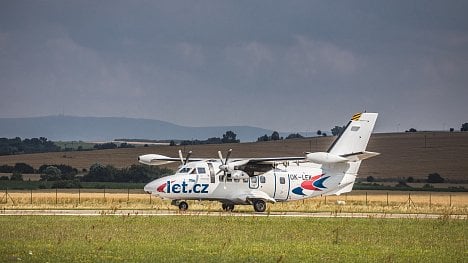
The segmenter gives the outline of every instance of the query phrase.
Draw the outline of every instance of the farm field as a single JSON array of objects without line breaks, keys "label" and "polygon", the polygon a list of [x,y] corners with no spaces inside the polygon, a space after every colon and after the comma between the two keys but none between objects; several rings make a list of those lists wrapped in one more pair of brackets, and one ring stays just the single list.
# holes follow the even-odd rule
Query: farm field
[{"label": "farm field", "polygon": [[[372,176],[377,179],[382,178],[392,178],[397,179],[411,177],[415,179],[426,179],[428,174],[436,172],[450,181],[468,181],[468,132],[419,132],[412,133],[372,134],[367,150],[381,153],[380,156],[367,160],[362,164],[359,173],[361,178]],[[325,151],[336,137],[318,137],[304,139],[249,143],[210,145],[178,146],[156,146],[94,151],[81,151],[4,156],[0,156],[0,165],[6,164],[11,165],[20,162],[28,163],[37,169],[43,164],[63,164],[70,165],[80,170],[89,168],[93,163],[109,164],[119,168],[126,167],[137,163],[138,156],[143,154],[156,153],[175,157],[179,148],[185,151],[193,151],[193,157],[204,157],[217,158],[217,150],[224,151],[233,148],[233,157],[293,156],[299,156],[308,151]],[[175,169],[179,164],[172,164],[168,168]]]},{"label": "farm field", "polygon": [[437,219],[366,219],[332,218],[240,217],[222,216],[218,217],[196,216],[147,217],[135,216],[105,216],[83,217],[51,216],[1,216],[0,221],[1,227],[0,262],[22,261],[31,262],[208,262],[462,262],[466,260],[468,227],[466,220]]},{"label": "farm field", "polygon": [[[268,204],[268,212],[354,212],[415,213],[456,214],[468,215],[468,192],[462,192],[458,193],[442,192],[368,191],[356,190],[341,196],[326,196],[291,202]],[[5,192],[0,192],[0,209],[101,209],[105,210],[138,209],[167,210],[177,210],[178,208],[171,205],[169,201],[165,201],[145,193],[141,190],[135,189],[61,189],[59,190],[18,190]],[[221,206],[219,202],[200,201],[189,201],[190,211],[221,211]],[[236,206],[235,211],[252,211],[252,206]]]}]

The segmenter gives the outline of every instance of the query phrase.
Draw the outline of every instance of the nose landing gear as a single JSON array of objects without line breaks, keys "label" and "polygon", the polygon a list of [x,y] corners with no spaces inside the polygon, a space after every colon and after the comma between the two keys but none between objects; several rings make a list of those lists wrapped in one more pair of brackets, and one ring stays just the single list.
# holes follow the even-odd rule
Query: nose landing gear
[{"label": "nose landing gear", "polygon": [[189,207],[187,202],[178,200],[174,200],[170,203],[173,204],[171,205],[178,206],[180,211],[184,211],[188,210],[188,206]]}]

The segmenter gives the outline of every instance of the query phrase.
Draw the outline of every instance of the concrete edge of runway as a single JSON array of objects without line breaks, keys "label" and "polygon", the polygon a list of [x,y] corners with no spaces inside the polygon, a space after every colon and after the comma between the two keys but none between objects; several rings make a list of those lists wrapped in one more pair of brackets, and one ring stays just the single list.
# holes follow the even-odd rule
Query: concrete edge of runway
[{"label": "concrete edge of runway", "polygon": [[64,209],[49,209],[45,210],[35,209],[28,210],[24,209],[1,209],[0,216],[226,216],[249,217],[298,217],[321,218],[356,218],[407,219],[451,219],[468,220],[468,214],[419,214],[413,213],[409,214],[399,213],[367,213],[363,212],[355,213],[317,212],[306,213],[298,212],[267,212],[263,213],[247,212],[227,212],[191,211],[181,212],[173,210],[99,210],[83,209],[85,210],[72,209],[68,210]]}]

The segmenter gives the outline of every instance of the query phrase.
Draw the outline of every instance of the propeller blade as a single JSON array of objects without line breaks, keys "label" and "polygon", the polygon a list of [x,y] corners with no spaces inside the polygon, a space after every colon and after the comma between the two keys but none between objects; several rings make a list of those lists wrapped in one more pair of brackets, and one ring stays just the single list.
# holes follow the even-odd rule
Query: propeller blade
[{"label": "propeller blade", "polygon": [[232,149],[229,149],[227,153],[226,160],[225,159],[225,164],[227,164],[230,156],[232,152]]},{"label": "propeller blade", "polygon": [[183,163],[184,165],[184,160],[182,152],[183,151],[179,149],[179,157],[182,165]]},{"label": "propeller blade", "polygon": [[192,153],[192,151],[189,151],[187,154],[184,164],[184,165],[187,164],[190,157]]},{"label": "propeller blade", "polygon": [[218,155],[222,165],[226,164],[225,163],[224,164],[223,159],[221,151],[218,151]]}]

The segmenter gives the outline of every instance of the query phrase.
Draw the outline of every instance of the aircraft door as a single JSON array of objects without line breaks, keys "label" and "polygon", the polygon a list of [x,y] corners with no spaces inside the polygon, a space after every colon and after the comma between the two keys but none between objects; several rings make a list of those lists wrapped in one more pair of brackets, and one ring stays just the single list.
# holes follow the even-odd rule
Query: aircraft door
[{"label": "aircraft door", "polygon": [[288,198],[289,194],[290,182],[288,177],[287,174],[283,173],[279,173],[275,172],[275,193],[274,198],[278,200],[285,200]]},{"label": "aircraft door", "polygon": [[212,163],[208,163],[209,172],[210,178],[210,183],[215,183],[215,179],[216,177],[213,165]]}]

